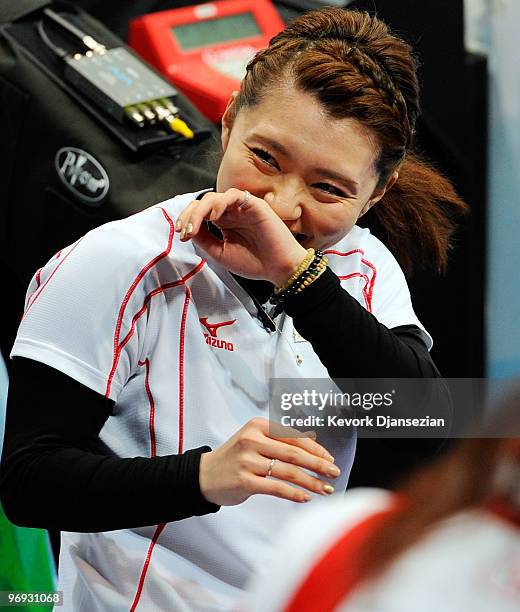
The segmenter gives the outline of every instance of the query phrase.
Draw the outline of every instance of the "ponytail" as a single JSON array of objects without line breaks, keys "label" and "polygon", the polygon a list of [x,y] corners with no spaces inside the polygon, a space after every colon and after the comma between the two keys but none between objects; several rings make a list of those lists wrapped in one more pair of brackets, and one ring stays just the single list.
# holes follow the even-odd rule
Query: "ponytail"
[{"label": "ponytail", "polygon": [[447,266],[449,253],[453,245],[452,239],[456,224],[456,218],[468,212],[469,208],[456,193],[450,182],[427,162],[414,154],[408,153],[400,168],[398,181],[385,193],[383,198],[361,219],[361,224],[369,227],[374,234],[384,242],[392,252],[407,275],[418,269],[432,269],[438,273],[444,272]]}]

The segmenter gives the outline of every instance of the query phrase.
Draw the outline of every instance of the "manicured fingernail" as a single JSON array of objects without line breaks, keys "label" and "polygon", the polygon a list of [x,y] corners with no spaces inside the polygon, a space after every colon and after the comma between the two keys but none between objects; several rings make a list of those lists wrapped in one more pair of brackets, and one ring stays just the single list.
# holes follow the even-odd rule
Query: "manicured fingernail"
[{"label": "manicured fingernail", "polygon": [[186,233],[186,229],[184,226],[181,231],[180,238],[182,241],[185,237]]},{"label": "manicured fingernail", "polygon": [[333,476],[336,477],[340,475],[340,471],[338,467],[334,465],[331,465],[327,470],[328,473]]},{"label": "manicured fingernail", "polygon": [[181,229],[182,224],[180,219],[179,218],[176,222],[175,226],[175,230],[178,231]]},{"label": "manicured fingernail", "polygon": [[186,230],[186,234],[191,234],[193,230],[193,226],[191,222],[189,223],[188,224]]},{"label": "manicured fingernail", "polygon": [[334,487],[333,486],[329,484],[325,484],[323,487],[323,491],[327,494],[331,495],[334,491]]}]

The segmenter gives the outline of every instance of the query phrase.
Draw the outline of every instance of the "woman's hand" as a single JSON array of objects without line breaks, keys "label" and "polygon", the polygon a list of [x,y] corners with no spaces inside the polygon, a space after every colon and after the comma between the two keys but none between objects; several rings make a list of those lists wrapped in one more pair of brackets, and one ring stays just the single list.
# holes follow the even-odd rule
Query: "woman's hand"
[{"label": "woman's hand", "polygon": [[[201,455],[199,476],[200,490],[207,500],[219,505],[235,505],[241,503],[254,494],[261,493],[299,502],[305,502],[311,499],[310,494],[287,483],[293,483],[309,491],[328,496],[334,490],[332,486],[306,473],[304,469],[323,475],[329,479],[339,476],[340,472],[329,453],[311,437],[274,437],[269,429],[269,420],[261,418],[254,418],[247,423],[218,449]],[[271,467],[271,478],[266,477]],[[284,432],[290,432],[290,428],[283,428]],[[302,435],[294,429],[295,434]]]},{"label": "woman's hand", "polygon": [[[299,244],[285,224],[264,200],[251,195],[247,199],[246,192],[236,189],[230,189],[223,193],[208,192],[199,200],[192,201],[178,217],[175,229],[181,232],[181,240],[185,241],[191,239],[213,258],[232,272],[248,278],[267,280],[280,287],[304,259],[308,252]],[[223,233],[223,241],[217,238],[206,228],[205,219],[215,223]]]}]

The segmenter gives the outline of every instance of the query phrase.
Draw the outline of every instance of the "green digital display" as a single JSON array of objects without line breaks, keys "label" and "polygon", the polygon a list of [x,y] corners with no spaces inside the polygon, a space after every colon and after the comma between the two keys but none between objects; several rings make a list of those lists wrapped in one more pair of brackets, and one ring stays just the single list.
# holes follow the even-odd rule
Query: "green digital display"
[{"label": "green digital display", "polygon": [[191,50],[202,47],[249,38],[261,35],[261,31],[258,26],[253,14],[249,12],[234,15],[206,20],[170,28],[182,50]]}]

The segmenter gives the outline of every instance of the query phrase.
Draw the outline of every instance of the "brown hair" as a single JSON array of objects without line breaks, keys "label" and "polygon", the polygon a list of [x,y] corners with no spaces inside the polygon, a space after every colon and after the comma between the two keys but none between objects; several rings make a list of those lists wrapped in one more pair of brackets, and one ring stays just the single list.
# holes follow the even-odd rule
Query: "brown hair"
[{"label": "brown hair", "polygon": [[419,87],[417,77],[417,63],[409,45],[392,34],[384,23],[367,13],[336,8],[326,8],[308,12],[292,22],[250,61],[235,105],[236,113],[243,107],[252,107],[260,102],[265,91],[278,83],[292,81],[300,90],[314,94],[332,118],[353,118],[359,121],[377,136],[380,149],[376,164],[380,187],[385,185],[394,171],[399,168],[399,179],[371,212],[381,238],[393,251],[405,271],[410,272],[414,266],[424,267],[430,264],[439,271],[445,270],[454,224],[450,217],[453,212],[465,212],[467,207],[456,194],[451,184],[430,165],[411,152],[417,117],[419,113]]}]

